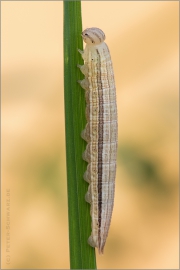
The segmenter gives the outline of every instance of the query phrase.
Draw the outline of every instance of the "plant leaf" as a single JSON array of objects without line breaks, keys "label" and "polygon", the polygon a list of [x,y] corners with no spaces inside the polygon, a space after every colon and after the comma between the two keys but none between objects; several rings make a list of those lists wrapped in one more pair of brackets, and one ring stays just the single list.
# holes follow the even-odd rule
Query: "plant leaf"
[{"label": "plant leaf", "polygon": [[80,135],[86,124],[85,113],[85,92],[76,81],[84,78],[76,64],[83,64],[83,60],[78,50],[83,48],[81,33],[82,31],[81,8],[81,1],[64,1],[64,87],[65,109],[65,121],[66,143],[66,155],[67,177],[68,199],[69,231],[70,259],[70,263],[71,269],[96,269],[95,249],[88,245],[87,240],[91,233],[91,228],[90,205],[85,200],[85,194],[88,188],[88,184],[83,180],[83,175],[86,170],[87,164],[82,158],[82,153],[84,152],[86,144]]}]

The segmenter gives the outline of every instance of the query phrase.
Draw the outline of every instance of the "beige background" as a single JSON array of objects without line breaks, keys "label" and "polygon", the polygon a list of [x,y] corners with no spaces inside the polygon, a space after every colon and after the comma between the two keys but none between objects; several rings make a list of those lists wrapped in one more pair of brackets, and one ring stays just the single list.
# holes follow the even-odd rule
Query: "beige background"
[{"label": "beige background", "polygon": [[[102,28],[107,37],[106,41],[110,49],[114,66],[116,83],[119,121],[119,140],[118,163],[116,183],[115,205],[109,235],[103,256],[97,255],[97,268],[144,269],[178,269],[178,263],[178,121],[178,18],[178,1],[130,1],[102,2],[82,2],[83,28],[94,26]],[[68,226],[65,153],[63,87],[63,2],[34,1],[4,2],[2,4],[2,48],[1,52],[2,60],[2,206],[2,268],[52,268],[69,268]],[[6,188],[10,188],[11,205],[10,210],[11,223],[10,236],[10,265],[6,264],[7,255],[6,248],[6,214]]]}]

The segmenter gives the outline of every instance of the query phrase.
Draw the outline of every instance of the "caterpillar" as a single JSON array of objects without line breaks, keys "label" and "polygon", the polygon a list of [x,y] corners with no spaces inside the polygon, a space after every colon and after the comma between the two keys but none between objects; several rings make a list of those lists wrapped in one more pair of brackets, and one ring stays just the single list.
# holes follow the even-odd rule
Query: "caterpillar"
[{"label": "caterpillar", "polygon": [[83,159],[88,162],[87,170],[84,175],[84,178],[89,184],[88,190],[85,196],[85,200],[91,204],[90,213],[92,220],[91,226],[92,230],[88,243],[93,247],[97,247],[101,255],[103,253],[110,225],[114,201],[116,166],[118,132],[117,115],[116,92],[112,63],[110,53],[108,47],[104,41],[105,39],[105,34],[101,29],[93,27],[85,29],[82,33],[82,37],[86,45],[84,51],[78,50],[84,60],[84,65],[78,66],[85,77],[82,81],[78,81],[85,90],[86,106],[86,114],[87,124],[81,135],[83,139],[88,143],[85,151],[83,154]]}]

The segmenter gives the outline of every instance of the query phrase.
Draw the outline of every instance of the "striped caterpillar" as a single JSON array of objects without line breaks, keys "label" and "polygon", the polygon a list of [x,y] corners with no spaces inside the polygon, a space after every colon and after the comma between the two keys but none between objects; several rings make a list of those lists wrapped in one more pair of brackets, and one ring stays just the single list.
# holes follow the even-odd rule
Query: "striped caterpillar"
[{"label": "striped caterpillar", "polygon": [[90,212],[92,219],[92,233],[87,242],[93,247],[97,247],[101,255],[103,252],[110,225],[114,201],[115,178],[116,172],[117,138],[118,139],[117,113],[116,96],[116,91],[112,63],[108,47],[104,41],[105,39],[105,35],[101,29],[92,27],[94,28],[88,28],[81,33],[86,46],[84,51],[78,50],[81,54],[84,61],[84,66],[77,65],[85,76],[86,77],[82,81],[78,81],[85,90],[86,102],[86,114],[87,124],[81,135],[83,139],[88,143],[85,151],[83,154],[83,159],[88,162],[87,170],[84,175],[84,178],[89,184],[88,190],[85,197],[86,201],[91,204],[91,208]]}]

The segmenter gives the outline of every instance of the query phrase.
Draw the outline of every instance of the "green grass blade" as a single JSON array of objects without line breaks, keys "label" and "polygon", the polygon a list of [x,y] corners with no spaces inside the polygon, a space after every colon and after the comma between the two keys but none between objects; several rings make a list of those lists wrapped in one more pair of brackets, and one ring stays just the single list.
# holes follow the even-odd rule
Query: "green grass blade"
[{"label": "green grass blade", "polygon": [[82,153],[84,152],[86,144],[80,136],[81,132],[85,127],[86,122],[85,117],[85,93],[84,91],[77,82],[78,79],[82,79],[83,75],[77,67],[77,64],[84,64],[81,55],[77,52],[78,47],[81,51],[83,47],[81,34],[82,30],[81,9],[81,1],[64,1],[64,87],[65,109],[65,119],[66,141],[66,153],[67,171],[68,203],[69,225],[70,264],[71,269],[96,269],[96,265],[95,250],[87,244],[87,240],[91,232],[91,228],[90,205],[86,202],[84,198],[88,188],[88,184],[82,178],[88,164],[82,160]]}]

